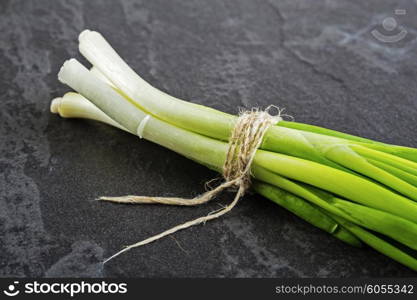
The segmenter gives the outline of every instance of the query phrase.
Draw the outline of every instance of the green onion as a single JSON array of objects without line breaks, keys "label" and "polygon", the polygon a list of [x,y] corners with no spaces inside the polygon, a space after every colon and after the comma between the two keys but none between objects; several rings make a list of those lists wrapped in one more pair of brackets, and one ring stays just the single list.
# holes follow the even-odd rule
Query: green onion
[{"label": "green onion", "polygon": [[[355,246],[360,246],[361,242],[355,236],[338,224],[335,220],[331,218],[331,214],[325,212],[321,210],[315,205],[307,201],[273,185],[263,183],[260,181],[255,181],[254,190],[284,207],[306,221],[331,234],[345,242]],[[61,117],[70,118],[84,118],[102,122],[119,128],[126,131],[121,125],[111,119],[85,98],[79,94],[70,92],[66,94],[61,98],[53,99],[51,106],[51,112],[60,114]],[[272,178],[269,174],[265,174],[268,178]],[[267,172],[264,168],[262,172]]]},{"label": "green onion", "polygon": [[[282,206],[308,222],[349,244],[358,246],[364,243],[417,271],[417,149],[390,145],[310,125],[292,122],[282,121],[269,128],[251,166],[251,173],[253,177],[253,190]],[[221,173],[228,147],[228,139],[236,121],[236,117],[213,109],[174,98],[153,87],[137,75],[118,55],[99,33],[85,30],[80,36],[80,52],[94,65],[90,71],[73,59],[66,62],[59,73],[59,79],[79,93],[69,93],[51,103],[51,111],[65,117],[87,118],[107,123],[170,149]]]}]

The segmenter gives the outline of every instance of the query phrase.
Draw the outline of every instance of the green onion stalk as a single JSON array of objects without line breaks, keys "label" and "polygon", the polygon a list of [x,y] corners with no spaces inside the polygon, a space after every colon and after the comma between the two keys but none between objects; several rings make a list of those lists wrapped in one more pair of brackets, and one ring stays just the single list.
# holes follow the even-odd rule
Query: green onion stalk
[{"label": "green onion stalk", "polygon": [[[282,120],[268,129],[251,165],[251,172],[253,179],[252,189],[295,214],[306,221],[350,245],[357,246],[367,245],[416,271],[417,269],[417,149],[386,144],[315,126]],[[200,105],[175,98],[153,87],[133,71],[99,33],[85,29],[79,36],[79,51],[93,66],[89,70],[73,58],[65,62],[58,75],[59,80],[75,90],[53,100],[51,104],[51,111],[67,118],[86,118],[106,123],[172,150],[211,169],[221,172],[228,148],[228,140],[238,117]]]}]

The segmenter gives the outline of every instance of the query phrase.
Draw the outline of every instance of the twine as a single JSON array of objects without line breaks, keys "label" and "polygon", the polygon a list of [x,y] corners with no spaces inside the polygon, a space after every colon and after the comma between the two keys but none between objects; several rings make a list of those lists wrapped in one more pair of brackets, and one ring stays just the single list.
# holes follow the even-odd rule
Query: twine
[{"label": "twine", "polygon": [[232,210],[251,185],[251,174],[250,169],[257,150],[260,146],[267,129],[281,120],[279,108],[277,116],[272,116],[268,111],[274,106],[270,106],[264,112],[257,109],[242,112],[236,122],[231,134],[229,141],[229,145],[223,169],[223,175],[225,182],[213,189],[203,194],[191,199],[187,199],[174,197],[157,197],[135,196],[131,195],[118,197],[100,197],[99,200],[121,203],[142,204],[158,204],[188,206],[193,206],[203,204],[209,201],[225,189],[233,187],[238,189],[232,202],[220,210],[173,227],[161,233],[134,244],[128,246],[105,260],[104,263],[131,249],[148,244],[183,229],[218,218]]}]

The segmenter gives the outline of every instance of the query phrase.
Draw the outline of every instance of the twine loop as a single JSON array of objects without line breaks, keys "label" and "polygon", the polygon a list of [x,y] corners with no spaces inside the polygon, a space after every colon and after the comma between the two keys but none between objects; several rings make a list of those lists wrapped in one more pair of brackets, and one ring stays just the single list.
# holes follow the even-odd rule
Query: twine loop
[{"label": "twine loop", "polygon": [[[142,204],[164,204],[169,205],[192,206],[199,205],[208,202],[218,194],[224,190],[233,187],[238,189],[232,202],[220,210],[176,226],[161,233],[134,244],[128,246],[105,260],[104,263],[133,248],[141,246],[162,238],[180,230],[217,218],[232,210],[239,200],[251,186],[251,166],[257,150],[261,145],[265,134],[269,127],[277,123],[281,120],[279,108],[277,116],[273,116],[268,112],[275,106],[270,106],[264,111],[257,109],[241,112],[235,124],[230,136],[228,149],[223,167],[223,171],[224,183],[209,191],[192,199],[188,199],[173,197],[157,197],[135,196],[131,195],[118,197],[100,197],[99,200],[121,203]],[[140,124],[141,130],[143,130],[144,125]]]}]

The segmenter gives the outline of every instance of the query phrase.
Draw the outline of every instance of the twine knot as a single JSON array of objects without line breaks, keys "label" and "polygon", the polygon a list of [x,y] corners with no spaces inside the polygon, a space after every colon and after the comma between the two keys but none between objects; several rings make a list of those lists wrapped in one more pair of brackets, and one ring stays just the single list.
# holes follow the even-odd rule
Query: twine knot
[{"label": "twine knot", "polygon": [[[213,189],[203,194],[191,199],[178,198],[174,197],[157,197],[135,196],[130,195],[118,197],[100,197],[99,200],[121,203],[143,204],[144,203],[156,203],[170,205],[177,205],[190,206],[199,205],[208,202],[225,189],[232,187],[238,188],[232,202],[220,210],[176,226],[161,233],[134,244],[128,246],[105,260],[105,263],[126,251],[147,244],[171,234],[177,231],[217,218],[227,213],[236,205],[239,200],[251,186],[251,173],[250,169],[257,150],[261,145],[265,134],[268,128],[281,120],[279,108],[277,116],[273,116],[268,112],[275,106],[270,106],[264,111],[257,109],[241,112],[235,124],[230,136],[228,149],[223,167],[223,175],[225,182]],[[144,124],[138,125],[143,131]]]},{"label": "twine knot", "polygon": [[280,117],[269,115],[269,107],[267,110],[263,111],[256,109],[241,112],[233,129],[230,137],[228,150],[223,168],[223,175],[226,181],[232,181],[235,179],[240,179],[237,185],[244,185],[245,189],[249,188],[251,184],[251,180],[250,167],[254,158],[256,151],[260,146],[264,135],[270,126],[280,121]]}]

